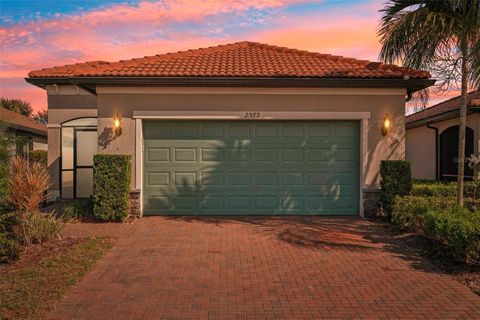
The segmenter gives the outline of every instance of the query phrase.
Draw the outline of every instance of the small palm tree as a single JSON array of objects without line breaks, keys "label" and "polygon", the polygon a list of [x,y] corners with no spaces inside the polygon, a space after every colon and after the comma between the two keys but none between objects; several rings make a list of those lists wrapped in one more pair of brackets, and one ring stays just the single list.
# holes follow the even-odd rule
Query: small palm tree
[{"label": "small palm tree", "polygon": [[[480,0],[389,0],[381,11],[383,16],[380,22],[379,36],[382,46],[379,59],[387,63],[401,63],[405,66],[416,69],[435,70],[447,61],[450,68],[444,76],[445,81],[453,85],[456,81],[460,81],[462,101],[460,109],[459,145],[458,156],[458,204],[463,206],[464,201],[463,197],[464,183],[466,119],[469,87],[478,87],[480,83]],[[459,73],[459,77],[454,76]]]},{"label": "small palm tree", "polygon": [[28,117],[31,116],[32,112],[32,108],[29,102],[17,99],[13,99],[3,98],[4,97],[0,98],[0,106],[11,111],[13,111]]}]

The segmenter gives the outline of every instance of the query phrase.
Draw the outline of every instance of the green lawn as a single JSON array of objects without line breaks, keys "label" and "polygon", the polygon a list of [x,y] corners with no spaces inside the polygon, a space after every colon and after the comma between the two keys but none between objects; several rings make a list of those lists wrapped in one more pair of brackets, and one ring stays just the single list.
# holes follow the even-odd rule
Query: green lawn
[{"label": "green lawn", "polygon": [[83,277],[113,244],[113,240],[106,238],[89,238],[75,244],[59,252],[46,254],[39,261],[15,268],[8,268],[0,273],[0,319],[42,319],[50,312],[58,301],[67,293],[69,289]]}]

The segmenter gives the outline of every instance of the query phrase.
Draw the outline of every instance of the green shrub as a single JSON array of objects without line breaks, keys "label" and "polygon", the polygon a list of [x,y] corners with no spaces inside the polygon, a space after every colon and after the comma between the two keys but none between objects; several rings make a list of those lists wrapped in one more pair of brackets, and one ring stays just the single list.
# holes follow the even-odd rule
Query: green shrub
[{"label": "green shrub", "polygon": [[8,233],[0,232],[0,264],[7,263],[14,261],[18,259],[21,251],[21,247],[14,239],[10,239],[7,234]]},{"label": "green shrub", "polygon": [[432,209],[446,209],[456,205],[456,198],[452,197],[431,197],[407,195],[402,197],[395,197],[392,209],[392,222],[396,224],[401,230],[408,231],[418,231],[421,227],[422,216],[428,211]]},{"label": "green shrub", "polygon": [[438,197],[457,197],[457,188],[456,184],[432,183],[427,184],[421,183],[423,184],[414,183],[412,187],[411,195],[415,196]]},{"label": "green shrub", "polygon": [[454,206],[454,207],[443,210],[432,210],[427,212],[423,217],[423,226],[424,234],[429,237],[440,241],[446,248],[448,253],[457,259],[469,263],[475,263],[480,262],[480,212],[476,211],[472,212],[467,209]]},{"label": "green shrub", "polygon": [[117,221],[122,220],[128,216],[128,202],[130,189],[131,169],[131,155],[112,155],[100,154],[94,156],[94,190],[93,199],[94,207],[93,209],[95,217],[106,221]]},{"label": "green shrub", "polygon": [[[428,182],[423,181],[421,182],[415,181],[412,186],[411,195],[420,196],[436,196],[457,197],[457,186],[456,182],[440,182],[436,181]],[[464,185],[464,196],[468,198],[473,198],[475,191],[475,187],[474,182],[470,181],[466,181]]]},{"label": "green shrub", "polygon": [[47,151],[43,150],[34,150],[29,153],[29,158],[30,160],[44,165],[47,166],[47,155],[48,155]]},{"label": "green shrub", "polygon": [[1,232],[5,232],[11,234],[15,231],[14,230],[15,227],[18,223],[18,215],[14,212],[3,212],[5,213],[0,213],[0,234]]},{"label": "green shrub", "polygon": [[19,243],[26,246],[35,243],[42,243],[50,240],[54,238],[60,238],[65,223],[62,220],[55,217],[51,214],[45,215],[36,212],[34,213],[29,213],[25,214],[20,218],[18,223],[15,227],[15,237]]},{"label": "green shrub", "polygon": [[409,194],[412,188],[411,167],[410,162],[402,160],[383,160],[380,165],[381,183],[380,200],[387,215],[390,215],[394,199],[398,196],[403,196]]},{"label": "green shrub", "polygon": [[71,203],[70,203],[64,207],[62,217],[67,220],[86,218],[85,217],[93,216],[93,202],[91,198],[88,199],[78,199]]}]

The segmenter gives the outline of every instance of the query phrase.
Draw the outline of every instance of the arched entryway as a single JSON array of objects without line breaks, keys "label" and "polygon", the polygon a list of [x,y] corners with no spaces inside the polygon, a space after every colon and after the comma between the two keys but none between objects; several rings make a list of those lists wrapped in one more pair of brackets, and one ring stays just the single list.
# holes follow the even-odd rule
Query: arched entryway
[{"label": "arched entryway", "polygon": [[[439,154],[440,160],[440,179],[445,180],[457,180],[458,152],[459,126],[457,125],[448,128],[440,134],[440,150]],[[474,153],[474,134],[472,128],[466,127],[466,135],[465,156],[467,157]],[[464,174],[465,178],[470,179],[473,175],[473,171],[466,165]]]}]

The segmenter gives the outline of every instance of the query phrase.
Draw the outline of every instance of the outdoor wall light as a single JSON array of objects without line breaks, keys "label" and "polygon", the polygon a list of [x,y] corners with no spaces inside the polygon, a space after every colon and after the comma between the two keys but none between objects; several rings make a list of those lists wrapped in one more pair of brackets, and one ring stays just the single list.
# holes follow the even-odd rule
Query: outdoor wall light
[{"label": "outdoor wall light", "polygon": [[385,136],[391,131],[392,123],[391,125],[391,120],[389,114],[386,114],[385,119],[384,117],[382,129],[381,131],[383,136]]},{"label": "outdoor wall light", "polygon": [[117,113],[114,118],[113,123],[114,127],[114,131],[117,136],[120,135],[121,135],[122,131],[121,124],[121,118],[117,111]]}]

